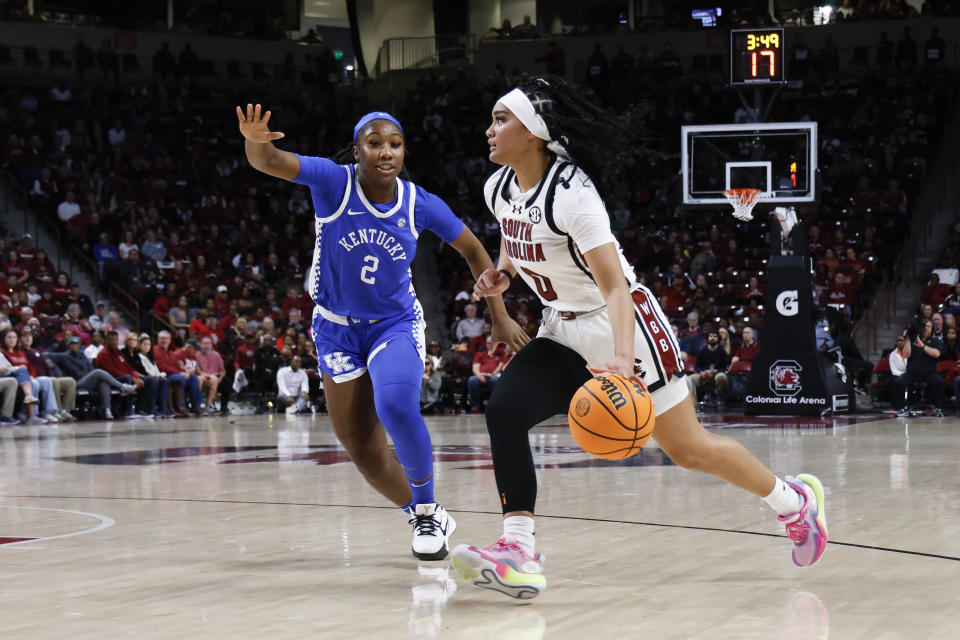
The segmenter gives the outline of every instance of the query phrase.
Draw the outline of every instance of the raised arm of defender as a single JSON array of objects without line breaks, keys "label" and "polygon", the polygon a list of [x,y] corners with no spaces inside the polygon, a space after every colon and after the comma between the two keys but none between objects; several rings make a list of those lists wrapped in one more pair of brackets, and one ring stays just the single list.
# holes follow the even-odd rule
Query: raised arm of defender
[{"label": "raised arm of defender", "polygon": [[277,149],[272,142],[282,138],[286,135],[281,132],[272,132],[268,130],[267,125],[271,115],[270,111],[262,113],[260,104],[255,105],[247,104],[246,113],[238,106],[236,108],[240,131],[245,139],[245,151],[248,161],[252,167],[269,175],[289,181],[297,177],[300,171],[300,162],[295,154]]}]

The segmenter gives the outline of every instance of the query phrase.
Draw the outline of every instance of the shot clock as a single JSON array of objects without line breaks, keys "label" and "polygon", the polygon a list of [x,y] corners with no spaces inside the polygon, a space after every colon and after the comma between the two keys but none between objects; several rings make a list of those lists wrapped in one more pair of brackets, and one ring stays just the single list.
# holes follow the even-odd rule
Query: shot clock
[{"label": "shot clock", "polygon": [[730,86],[741,86],[780,83],[784,83],[784,30],[780,28],[759,28],[730,30]]}]

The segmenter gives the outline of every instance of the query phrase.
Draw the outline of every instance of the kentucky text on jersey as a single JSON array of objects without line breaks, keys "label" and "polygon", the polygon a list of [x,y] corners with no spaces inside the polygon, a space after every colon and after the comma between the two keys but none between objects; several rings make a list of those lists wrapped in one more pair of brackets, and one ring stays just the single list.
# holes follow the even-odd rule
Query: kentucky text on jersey
[{"label": "kentucky text on jersey", "polygon": [[416,255],[418,234],[429,229],[447,243],[454,241],[464,229],[463,224],[440,198],[407,181],[396,178],[395,200],[384,203],[371,203],[363,192],[355,165],[339,165],[326,158],[300,155],[300,172],[293,182],[309,186],[314,207],[316,237],[312,264],[306,285],[311,297],[317,306],[332,313],[362,319],[379,319],[414,312],[419,308],[413,288],[409,266]]},{"label": "kentucky text on jersey", "polygon": [[376,245],[381,247],[390,255],[392,260],[406,260],[407,256],[402,246],[395,237],[382,230],[371,228],[369,229],[358,229],[343,236],[339,239],[338,243],[349,252],[358,246],[364,244]]}]

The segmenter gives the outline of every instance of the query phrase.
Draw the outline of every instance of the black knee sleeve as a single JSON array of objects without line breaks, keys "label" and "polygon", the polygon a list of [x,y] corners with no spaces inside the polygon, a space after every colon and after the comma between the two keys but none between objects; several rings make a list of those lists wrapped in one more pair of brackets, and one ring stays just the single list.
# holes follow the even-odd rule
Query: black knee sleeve
[{"label": "black knee sleeve", "polygon": [[491,450],[501,506],[504,513],[519,511],[534,511],[537,489],[535,470],[527,432],[538,423],[558,413],[565,413],[570,399],[578,387],[590,377],[584,361],[576,352],[551,340],[540,338],[533,341],[518,353],[505,370],[491,396],[486,411],[486,421],[491,443]]}]

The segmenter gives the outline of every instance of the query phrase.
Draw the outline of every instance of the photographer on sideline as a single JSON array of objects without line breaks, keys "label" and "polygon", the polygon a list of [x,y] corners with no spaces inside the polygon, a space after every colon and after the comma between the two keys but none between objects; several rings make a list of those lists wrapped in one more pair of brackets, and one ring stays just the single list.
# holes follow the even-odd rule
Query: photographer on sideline
[{"label": "photographer on sideline", "polygon": [[[927,382],[928,396],[929,401],[935,408],[933,416],[942,416],[942,407],[945,383],[943,379],[936,371],[936,366],[943,347],[941,340],[931,335],[934,327],[931,319],[921,319],[918,326],[912,325],[905,332],[907,339],[904,344],[903,351],[903,356],[907,361],[906,384],[908,390],[910,385],[920,382]],[[906,408],[906,392],[900,397],[895,397],[894,401],[898,404],[898,415],[905,414]]]}]

